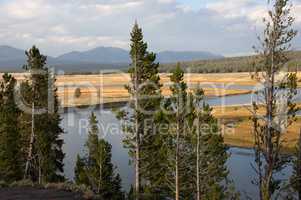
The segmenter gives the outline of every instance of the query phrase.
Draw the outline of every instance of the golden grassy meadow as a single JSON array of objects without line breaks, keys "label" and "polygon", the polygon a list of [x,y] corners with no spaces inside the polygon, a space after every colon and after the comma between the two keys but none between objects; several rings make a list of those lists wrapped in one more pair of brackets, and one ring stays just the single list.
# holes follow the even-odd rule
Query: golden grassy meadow
[{"label": "golden grassy meadow", "polygon": [[[130,78],[128,74],[124,73],[125,74],[109,74],[87,75],[58,75],[57,77],[56,85],[58,88],[58,96],[62,106],[65,107],[70,107],[92,105],[120,102],[129,100],[129,96],[127,91],[124,87],[124,85],[129,84]],[[251,115],[250,110],[247,106],[230,106],[226,107],[213,107],[213,114],[220,120],[222,129],[226,143],[233,146],[246,147],[252,147],[253,142],[252,129],[252,125],[249,119]],[[252,92],[251,90],[241,89],[230,89],[212,88],[215,85],[225,84],[225,88],[232,85],[241,86],[256,86],[257,82],[251,79],[250,73],[220,73],[216,74],[185,74],[185,80],[191,89],[198,84],[206,85],[204,89],[206,96],[219,97],[230,95],[248,94]],[[301,118],[289,128],[287,135],[286,133],[283,138],[286,149],[291,150],[295,145],[299,136],[299,131],[301,127]],[[171,84],[169,80],[169,74],[161,74],[162,92],[166,97],[170,94],[169,87]],[[24,80],[24,74],[20,73],[13,74],[17,80],[20,81]],[[301,71],[298,74],[298,86],[301,87]],[[80,88],[80,96],[76,97],[75,92],[76,88]]]},{"label": "golden grassy meadow", "polygon": [[[63,107],[69,107],[89,105],[125,101],[129,99],[129,95],[127,91],[124,87],[125,85],[129,84],[130,80],[129,74],[125,73],[121,74],[108,74],[86,75],[58,75],[57,77],[56,85],[58,88],[58,96]],[[185,80],[191,89],[192,88],[199,84],[207,85],[204,89],[206,96],[223,96],[245,94],[250,93],[252,90],[240,89],[229,89],[213,88],[214,84],[224,84],[225,88],[232,85],[252,86],[256,84],[256,82],[250,78],[250,73],[223,73],[219,74],[185,74]],[[163,86],[162,91],[163,95],[168,96],[170,93],[169,87],[171,84],[169,78],[169,74],[160,74],[161,82]],[[22,81],[27,74],[21,73],[15,73],[14,76],[18,81]],[[80,97],[75,97],[75,89],[80,88],[81,93]]]}]

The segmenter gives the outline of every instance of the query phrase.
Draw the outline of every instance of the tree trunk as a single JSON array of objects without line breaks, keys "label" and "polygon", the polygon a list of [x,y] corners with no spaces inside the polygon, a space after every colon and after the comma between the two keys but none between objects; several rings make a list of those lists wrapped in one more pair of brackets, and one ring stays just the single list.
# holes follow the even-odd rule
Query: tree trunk
[{"label": "tree trunk", "polygon": [[[274,150],[272,136],[274,131],[273,130],[273,124],[274,116],[273,117],[274,110],[273,112],[274,92],[275,76],[274,67],[274,46],[273,44],[271,51],[272,51],[271,60],[271,67],[269,70],[267,78],[267,87],[266,106],[267,104],[266,116],[268,121],[267,125],[267,129],[265,137],[266,143],[266,161],[267,161],[266,165],[267,165],[265,169],[266,169],[264,177],[263,185],[261,189],[263,194],[262,195],[264,200],[268,200],[271,199],[271,195],[272,191],[270,191],[270,186],[273,173],[274,165],[274,158],[275,148]],[[279,150],[277,149],[276,149],[277,152]],[[281,133],[276,133],[279,134]]]},{"label": "tree trunk", "polygon": [[135,189],[136,193],[135,197],[136,195],[136,200],[139,200],[140,194],[140,168],[139,170],[140,166],[140,147],[139,142],[140,144],[139,134],[137,134],[136,137],[136,145],[137,143],[136,150],[136,155],[135,170],[135,174],[136,184]]},{"label": "tree trunk", "polygon": [[101,186],[102,178],[102,160],[100,160],[99,165],[99,178],[97,192],[99,195]]},{"label": "tree trunk", "polygon": [[32,156],[33,151],[34,139],[35,141],[34,126],[35,122],[34,121],[35,119],[34,117],[34,113],[35,109],[34,108],[35,106],[33,101],[32,106],[32,118],[31,133],[29,146],[27,158],[26,162],[24,175],[24,179],[27,179],[29,174],[29,170],[30,164],[32,162],[33,154]]},{"label": "tree trunk", "polygon": [[[176,167],[175,165],[176,176],[175,178],[176,180],[175,179],[176,185],[176,195],[175,200],[179,200],[179,165],[178,167],[179,163],[179,159],[178,161],[179,157],[179,130],[177,130],[177,138],[176,153],[176,162],[175,160],[176,164],[175,162]],[[179,128],[178,126],[177,129]]]},{"label": "tree trunk", "polygon": [[298,147],[299,151],[298,152],[298,156],[297,160],[298,158],[297,163],[298,161],[297,166],[297,177],[298,183],[297,185],[299,186],[298,191],[298,196],[299,200],[301,200],[301,130],[300,128],[300,133]]},{"label": "tree trunk", "polygon": [[42,176],[41,163],[41,159],[39,154],[38,159],[38,165],[39,163],[38,170],[39,168],[38,173],[39,173],[38,176],[38,183],[41,184],[42,182]]},{"label": "tree trunk", "polygon": [[135,75],[135,84],[134,88],[135,96],[135,113],[136,111],[135,120],[135,134],[136,138],[135,161],[135,199],[138,200],[140,199],[140,142],[139,125],[138,106],[138,81],[137,62],[137,58],[134,59]]},{"label": "tree trunk", "polygon": [[[200,200],[200,175],[199,162],[200,156],[199,158],[200,154],[199,156],[200,152],[200,128],[198,123],[197,127],[198,125],[197,136],[197,161],[196,166],[197,170],[196,168],[197,178],[197,200]],[[199,124],[199,119],[198,122]]]},{"label": "tree trunk", "polygon": [[177,121],[177,129],[176,144],[176,148],[175,169],[175,185],[176,189],[175,196],[175,200],[179,200],[180,193],[179,188],[179,150],[180,130],[179,109],[179,95],[178,93],[177,106],[177,117],[176,115]]}]

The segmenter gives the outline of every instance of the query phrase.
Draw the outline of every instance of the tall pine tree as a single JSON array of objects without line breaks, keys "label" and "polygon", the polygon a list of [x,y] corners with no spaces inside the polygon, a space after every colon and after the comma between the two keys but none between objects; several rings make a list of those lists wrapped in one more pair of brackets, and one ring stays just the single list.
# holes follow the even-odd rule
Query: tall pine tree
[{"label": "tall pine tree", "polygon": [[[295,73],[287,72],[286,64],[289,60],[287,54],[291,47],[290,43],[298,33],[292,27],[294,19],[291,15],[291,7],[288,0],[272,0],[272,8],[268,13],[268,18],[264,19],[265,27],[263,37],[260,37],[260,49],[256,50],[260,61],[255,67],[256,72],[254,78],[260,83],[262,83],[262,88],[256,91],[258,101],[253,102],[252,118],[253,122],[255,155],[257,177],[255,181],[259,189],[259,199],[264,200],[270,200],[278,189],[279,190],[283,181],[275,176],[277,172],[280,172],[288,161],[287,157],[281,154],[283,136],[287,131],[287,129],[295,120],[296,113],[298,109],[294,100],[297,90],[297,78]],[[264,116],[258,111],[261,106],[264,110]]]},{"label": "tall pine tree", "polygon": [[187,92],[187,85],[184,81],[184,73],[179,64],[178,65],[170,77],[170,79],[173,84],[170,88],[172,95],[168,100],[166,104],[166,110],[169,111],[168,120],[169,129],[168,136],[169,136],[165,142],[168,144],[168,150],[167,154],[168,164],[168,170],[166,182],[170,189],[170,193],[174,195],[169,197],[177,200],[185,198],[189,199],[193,198],[193,180],[191,177],[193,174],[193,165],[191,165],[194,157],[193,150],[192,135],[193,133],[191,128],[193,124],[193,114],[191,104],[191,96]]},{"label": "tall pine tree", "polygon": [[212,114],[212,109],[204,100],[204,92],[198,87],[193,98],[194,117],[195,133],[194,138],[196,163],[194,164],[196,175],[196,200],[205,199],[236,199],[237,194],[230,190],[233,189],[232,184],[228,178],[229,172],[226,165],[229,156],[227,152],[228,148],[224,143],[223,137],[220,132],[217,120]]},{"label": "tall pine tree", "polygon": [[[130,107],[133,111],[122,110],[117,117],[124,121],[123,129],[126,134],[124,142],[125,146],[129,149],[129,153],[135,165],[135,199],[141,198],[141,189],[146,189],[146,185],[150,185],[150,188],[153,188],[154,180],[153,174],[155,157],[148,156],[154,151],[153,142],[156,138],[155,129],[152,125],[158,112],[159,112],[161,96],[161,86],[158,71],[159,64],[155,63],[156,55],[147,51],[147,45],[143,40],[143,35],[142,30],[136,22],[131,33],[131,49],[130,54],[132,62],[131,67],[129,71],[131,79],[131,84],[126,87],[132,99]],[[149,183],[142,186],[141,182],[143,178],[143,182]]]},{"label": "tall pine tree", "polygon": [[20,115],[20,111],[17,106],[15,102],[14,96],[14,92],[16,81],[11,75],[3,74],[3,79],[0,84],[0,179],[8,182],[16,181],[21,179],[23,170],[22,165],[21,139],[20,129],[18,121]]},{"label": "tall pine tree", "polygon": [[64,154],[62,150],[63,140],[60,138],[63,131],[60,126],[61,119],[58,112],[59,104],[57,97],[55,84],[55,77],[48,69],[46,65],[47,56],[43,56],[37,48],[34,46],[26,53],[27,57],[27,63],[24,67],[29,74],[26,81],[21,85],[21,91],[27,107],[32,109],[30,114],[28,108],[22,115],[22,123],[23,141],[25,146],[24,150],[25,158],[26,156],[25,178],[29,178],[33,181],[44,182],[54,182],[63,180],[63,164]]}]

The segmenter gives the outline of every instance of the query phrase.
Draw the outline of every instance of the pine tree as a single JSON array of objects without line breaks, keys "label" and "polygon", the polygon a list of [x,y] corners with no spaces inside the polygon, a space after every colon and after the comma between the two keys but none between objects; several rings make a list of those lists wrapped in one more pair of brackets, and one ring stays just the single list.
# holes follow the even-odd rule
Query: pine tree
[{"label": "pine tree", "polygon": [[14,92],[16,81],[11,75],[3,74],[3,79],[0,84],[0,179],[8,182],[16,181],[21,179],[23,170],[22,167],[21,141],[20,139],[21,135],[20,133],[18,120],[20,115],[20,111],[17,106],[15,102],[14,96]]},{"label": "pine tree", "polygon": [[135,200],[134,194],[134,190],[133,185],[131,185],[130,190],[127,195],[127,200]]},{"label": "pine tree", "polygon": [[164,140],[161,144],[165,145],[167,148],[160,148],[167,151],[159,154],[165,155],[165,159],[168,160],[167,167],[163,168],[165,180],[165,186],[170,189],[165,189],[166,193],[165,198],[182,199],[237,199],[238,195],[234,191],[231,183],[228,179],[228,170],[226,164],[228,158],[227,147],[224,143],[222,135],[220,134],[217,120],[212,115],[212,108],[204,102],[204,92],[199,88],[193,93],[188,91],[187,85],[184,81],[184,73],[179,64],[173,72],[170,78],[173,83],[171,87],[172,94],[170,98],[166,100],[165,110],[169,112],[164,114],[161,121],[169,125],[168,134],[162,133]]},{"label": "pine tree", "polygon": [[172,94],[166,105],[166,110],[173,114],[168,115],[169,133],[169,137],[166,141],[168,145],[168,156],[167,158],[169,162],[168,165],[169,171],[167,177],[166,183],[168,183],[170,190],[174,195],[174,199],[177,200],[184,198],[190,199],[193,198],[193,179],[191,178],[193,167],[191,164],[193,160],[193,146],[191,138],[192,138],[192,130],[189,128],[192,127],[193,120],[192,116],[191,97],[187,92],[187,86],[184,80],[184,73],[179,64],[170,77],[170,79],[173,84],[170,88],[172,92]]},{"label": "pine tree", "polygon": [[86,143],[87,155],[82,158],[78,155],[75,171],[75,180],[77,184],[84,184],[88,186],[98,195],[100,199],[106,200],[107,199],[120,200],[124,199],[124,194],[121,189],[121,180],[119,174],[115,174],[113,165],[111,161],[111,145],[103,139],[99,139],[98,134],[99,136],[98,122],[96,117],[94,113],[92,113],[90,119],[90,127],[88,139]]},{"label": "pine tree", "polygon": [[133,112],[129,112],[125,110],[121,111],[118,118],[124,121],[123,129],[126,134],[124,142],[125,146],[129,149],[129,153],[135,165],[135,199],[141,198],[141,189],[147,186],[142,186],[141,181],[143,178],[143,182],[147,182],[150,188],[154,188],[154,171],[154,165],[155,157],[149,157],[150,153],[154,151],[153,145],[153,141],[156,140],[155,128],[147,125],[152,124],[154,121],[160,106],[161,94],[161,86],[158,71],[159,64],[155,63],[156,55],[147,51],[147,45],[143,40],[142,28],[141,30],[136,22],[131,33],[131,48],[130,55],[132,60],[132,64],[129,71],[131,79],[131,84],[126,87],[133,100],[130,106],[133,110]]},{"label": "pine tree", "polygon": [[86,173],[85,168],[85,159],[81,158],[78,154],[77,157],[75,168],[74,171],[75,176],[74,180],[75,178],[75,183],[78,185],[89,185],[89,179]]},{"label": "pine tree", "polygon": [[41,55],[39,50],[34,46],[26,53],[27,57],[27,63],[24,67],[30,74],[26,81],[22,84],[21,91],[26,102],[32,113],[29,115],[27,111],[22,114],[22,118],[23,128],[22,128],[25,145],[24,151],[26,158],[25,178],[29,178],[40,183],[45,182],[51,182],[62,181],[64,178],[62,174],[63,172],[63,164],[64,154],[62,150],[63,140],[59,138],[63,132],[60,126],[61,119],[58,112],[59,104],[56,93],[56,88],[54,84],[55,78],[53,74],[49,72],[48,68],[46,66],[46,56]]},{"label": "pine tree", "polygon": [[[282,136],[290,125],[294,122],[296,113],[298,109],[293,101],[297,91],[296,73],[285,72],[285,66],[288,61],[287,54],[291,47],[290,43],[297,33],[292,27],[294,20],[290,15],[291,8],[289,5],[289,0],[274,0],[273,9],[268,12],[269,18],[264,20],[266,24],[263,37],[260,40],[261,48],[257,50],[259,62],[256,66],[256,72],[254,77],[259,82],[263,83],[263,89],[257,91],[259,102],[253,102],[253,115],[252,119],[254,124],[255,152],[256,170],[258,177],[255,181],[259,188],[259,198],[262,200],[270,200],[277,189],[278,190],[282,181],[276,179],[275,174],[284,167],[288,160],[280,152],[282,148]],[[265,113],[263,117],[258,111],[261,106],[265,109]]]},{"label": "pine tree", "polygon": [[196,173],[196,194],[197,200],[204,199],[231,199],[228,197],[234,197],[238,194],[232,193],[230,192],[231,186],[230,182],[228,179],[228,175],[229,173],[226,164],[227,160],[229,156],[227,152],[228,147],[224,144],[223,137],[220,133],[217,120],[212,114],[212,109],[204,100],[204,94],[203,90],[199,87],[195,92],[193,99],[195,133],[196,133],[194,142],[196,145],[195,149],[196,157],[195,169]]}]

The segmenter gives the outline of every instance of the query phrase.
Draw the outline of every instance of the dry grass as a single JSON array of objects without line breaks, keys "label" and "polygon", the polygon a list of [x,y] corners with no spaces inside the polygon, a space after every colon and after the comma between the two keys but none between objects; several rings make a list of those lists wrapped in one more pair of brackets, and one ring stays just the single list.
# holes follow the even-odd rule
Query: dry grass
[{"label": "dry grass", "polygon": [[[246,119],[233,119],[229,120],[221,120],[222,127],[222,131],[224,136],[225,143],[231,145],[231,146],[246,147],[253,147],[254,141],[254,136],[252,132],[252,123],[250,120]],[[282,138],[284,150],[288,151],[292,151],[295,148],[299,138],[299,133],[301,126],[301,118],[298,118],[296,122],[291,125],[285,133],[283,133],[283,137]]]},{"label": "dry grass", "polygon": [[[220,122],[223,135],[226,143],[233,146],[244,147],[253,147],[254,141],[252,130],[252,123],[250,119],[252,114],[250,106],[230,106],[226,107],[213,107],[213,115],[218,118]],[[292,124],[288,129],[286,133],[282,136],[283,144],[285,150],[290,151],[295,147],[297,142],[299,138],[299,132],[301,128],[301,118],[297,118],[297,121]],[[263,107],[260,107],[258,114],[264,114],[265,111]],[[297,107],[301,107],[300,103]]]},{"label": "dry grass", "polygon": [[[213,115],[217,118],[227,119],[238,118],[247,118],[251,117],[252,113],[252,109],[251,106],[245,105],[238,105],[236,106],[228,106],[224,107],[218,106],[213,107]],[[263,106],[259,106],[259,109],[257,114],[259,114],[263,115],[265,112],[264,108]],[[301,103],[300,103],[296,105],[298,106],[297,107],[301,108]]]},{"label": "dry grass", "polygon": [[[124,101],[129,99],[129,95],[124,86],[130,83],[130,75],[125,73],[123,74],[114,74],[92,75],[58,75],[57,78],[56,84],[58,88],[58,95],[63,107],[69,107],[87,105],[92,105],[111,102],[117,102]],[[254,84],[250,78],[248,73],[235,73],[231,74],[185,74],[185,80],[191,88],[195,86],[199,83],[202,84],[224,84],[247,85]],[[250,93],[250,90],[227,89],[215,88],[208,88],[204,88],[205,95],[210,96],[222,96],[244,94]],[[170,92],[169,88],[171,84],[169,78],[169,74],[161,74],[161,82],[163,86],[162,91],[163,95],[168,96]],[[16,73],[14,76],[19,81],[23,81],[26,74]],[[80,88],[81,92],[80,97],[76,98],[75,93],[76,88]]]},{"label": "dry grass", "polygon": [[[107,74],[103,75],[65,75],[57,76],[58,95],[63,107],[67,107],[87,105],[92,105],[111,102],[119,102],[129,100],[129,95],[123,86],[129,83],[130,78],[128,74]],[[213,113],[217,118],[221,120],[222,126],[222,130],[225,136],[225,142],[230,145],[244,147],[252,147],[253,143],[252,126],[251,122],[247,119],[251,116],[250,108],[247,106],[229,106],[227,107],[214,107]],[[185,79],[190,86],[196,85],[197,83],[206,84],[218,84],[233,85],[252,86],[257,85],[255,81],[251,79],[249,73],[221,73],[217,74],[186,74]],[[284,144],[287,149],[292,149],[295,145],[297,140],[301,122],[301,119],[297,119],[299,120],[291,126],[283,138],[286,142]],[[246,90],[232,90],[204,88],[206,96],[219,96],[234,95],[250,93],[252,91]],[[169,88],[170,84],[169,78],[169,74],[161,74],[161,81],[164,86],[162,90],[162,93],[167,96],[170,94]],[[81,94],[79,98],[74,97],[76,88],[80,88]],[[24,79],[24,74],[13,74],[20,81]],[[298,74],[298,85],[301,86],[301,71]],[[265,111],[261,108],[258,112],[262,113]]]}]

